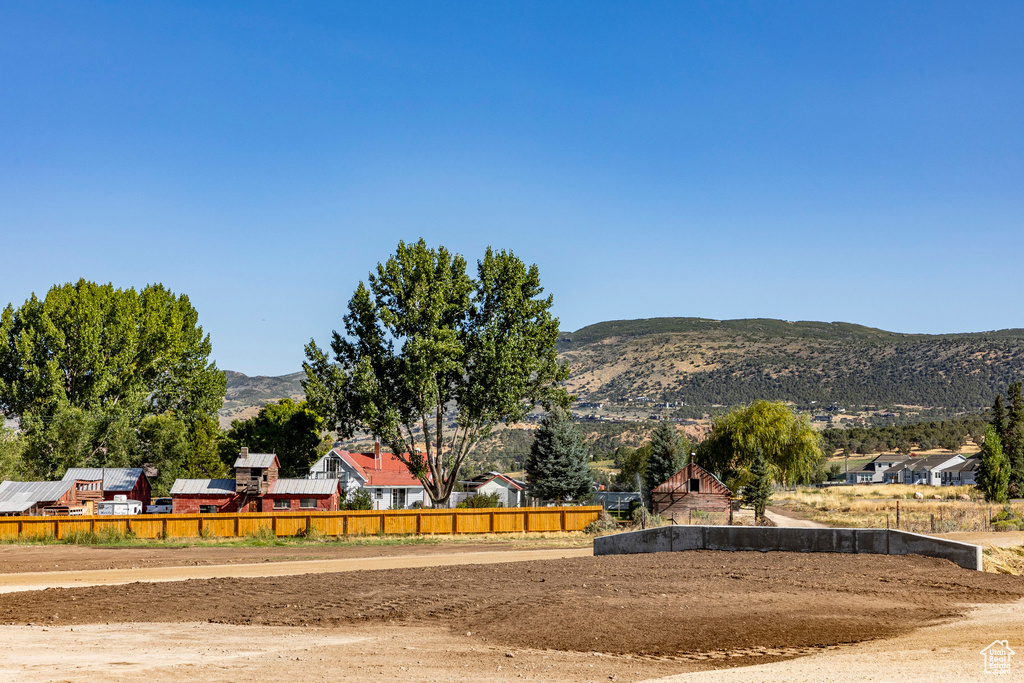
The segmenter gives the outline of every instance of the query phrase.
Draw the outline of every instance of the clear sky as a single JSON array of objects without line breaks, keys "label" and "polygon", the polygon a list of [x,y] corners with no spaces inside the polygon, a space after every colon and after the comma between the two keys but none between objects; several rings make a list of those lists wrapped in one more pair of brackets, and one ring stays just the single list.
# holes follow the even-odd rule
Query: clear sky
[{"label": "clear sky", "polygon": [[159,282],[190,297],[213,341],[218,366],[255,375],[298,371],[310,337],[325,345],[357,283],[403,239],[444,245],[475,262],[489,244],[537,265],[566,331],[604,320],[662,316],[753,317],[854,322],[902,332],[952,332],[1024,327],[1021,272],[1024,241],[1024,2],[539,2],[281,3],[41,2],[0,3],[0,306],[82,277],[123,287]]}]

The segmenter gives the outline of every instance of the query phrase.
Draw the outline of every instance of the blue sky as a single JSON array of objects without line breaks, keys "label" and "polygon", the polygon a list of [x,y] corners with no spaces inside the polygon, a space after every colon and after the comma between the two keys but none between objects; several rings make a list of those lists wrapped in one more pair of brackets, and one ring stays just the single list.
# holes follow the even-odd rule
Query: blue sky
[{"label": "blue sky", "polygon": [[0,12],[0,306],[80,277],[124,287],[159,282],[190,297],[213,341],[218,366],[256,375],[298,371],[308,339],[326,343],[357,283],[403,239],[444,245],[474,261],[489,244],[537,264],[565,330],[611,319],[664,316],[755,317],[855,322],[903,332],[949,332],[1024,327],[1021,273],[1024,239],[1024,6],[1018,2],[600,3],[591,1],[520,3],[76,3],[6,2]]}]

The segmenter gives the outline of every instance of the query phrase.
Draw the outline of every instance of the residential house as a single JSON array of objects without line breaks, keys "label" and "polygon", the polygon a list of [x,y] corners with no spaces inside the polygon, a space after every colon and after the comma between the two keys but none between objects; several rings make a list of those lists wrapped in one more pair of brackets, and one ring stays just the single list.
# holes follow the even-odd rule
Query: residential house
[{"label": "residential house", "polygon": [[941,472],[948,468],[965,462],[966,458],[961,455],[935,455],[924,457],[912,457],[900,464],[890,468],[883,473],[884,483],[897,483],[901,484],[938,486],[942,485]]},{"label": "residential house", "polygon": [[482,495],[497,494],[497,498],[500,504],[505,507],[521,507],[526,505],[526,483],[495,471],[491,471],[468,480],[461,482],[466,488],[469,495]]},{"label": "residential house", "polygon": [[870,462],[847,472],[846,479],[848,484],[883,483],[886,471],[909,460],[909,456],[894,454],[881,454]]},{"label": "residential house", "polygon": [[976,457],[972,457],[957,465],[942,470],[941,475],[942,486],[973,486],[977,484],[976,477],[981,463],[980,459]]},{"label": "residential house", "polygon": [[732,492],[715,476],[695,463],[690,463],[653,489],[651,496],[655,512],[666,518],[688,518],[691,511],[731,513]]},{"label": "residential house", "polygon": [[115,496],[124,496],[130,500],[136,500],[143,504],[143,509],[151,503],[152,490],[150,482],[142,468],[70,468],[65,472],[63,480],[69,480],[99,482],[102,493],[102,500],[111,501],[115,500]]},{"label": "residential house", "polygon": [[381,451],[380,444],[376,443],[373,452],[366,453],[352,452],[336,447],[311,466],[308,478],[315,480],[331,479],[339,481],[341,491],[346,497],[361,489],[370,494],[373,509],[401,509],[426,506],[427,498],[423,485],[393,453]]}]

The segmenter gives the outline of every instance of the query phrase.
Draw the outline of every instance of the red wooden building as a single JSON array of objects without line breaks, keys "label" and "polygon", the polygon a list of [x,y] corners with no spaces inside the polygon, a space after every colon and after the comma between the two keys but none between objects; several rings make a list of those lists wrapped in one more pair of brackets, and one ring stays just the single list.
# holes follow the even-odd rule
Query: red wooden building
[{"label": "red wooden building", "polygon": [[692,511],[729,514],[731,523],[731,504],[732,492],[715,476],[696,464],[691,463],[652,490],[652,501],[655,512],[663,517],[671,518],[679,522],[689,521]]},{"label": "red wooden building", "polygon": [[317,510],[334,511],[340,508],[340,482],[336,479],[278,479],[280,464],[276,454],[249,453],[247,448],[242,448],[235,465],[235,479],[180,479],[175,481],[171,491],[174,514],[214,513],[219,512],[265,512],[293,510]]},{"label": "red wooden building", "polygon": [[112,501],[116,495],[125,495],[128,500],[136,500],[141,502],[144,509],[151,504],[152,491],[150,483],[142,468],[71,468],[66,471],[63,481],[88,481],[101,482],[100,487],[103,494],[103,500]]}]

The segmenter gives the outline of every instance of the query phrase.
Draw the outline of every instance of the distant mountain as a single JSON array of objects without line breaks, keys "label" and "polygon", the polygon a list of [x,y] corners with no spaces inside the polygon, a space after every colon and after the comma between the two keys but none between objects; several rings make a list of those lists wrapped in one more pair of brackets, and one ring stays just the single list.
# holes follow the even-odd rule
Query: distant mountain
[{"label": "distant mountain", "polygon": [[244,419],[256,414],[263,405],[284,398],[291,398],[295,400],[302,400],[306,397],[300,381],[306,376],[302,371],[277,377],[259,376],[250,377],[241,373],[230,371],[224,371],[227,382],[227,390],[223,405],[219,413],[221,425],[226,426],[234,419]]},{"label": "distant mountain", "polygon": [[[997,393],[1005,393],[1009,383],[1024,379],[1024,329],[941,335],[901,334],[848,323],[792,322],[769,319],[713,320],[697,318],[658,318],[603,322],[559,335],[559,356],[570,365],[569,389],[586,401],[614,401],[644,396],[651,401],[684,402],[690,406],[737,405],[761,398],[792,401],[800,404],[881,405],[907,405],[954,409],[975,409],[990,406]],[[227,371],[227,394],[221,414],[222,425],[255,414],[263,404],[286,397],[301,401],[303,371],[277,377],[253,376]]]},{"label": "distant mountain", "polygon": [[760,398],[780,400],[861,405],[917,405],[961,409],[987,407],[1011,382],[1024,379],[1024,330],[1016,329],[977,333],[933,335],[902,334],[847,323],[791,322],[770,319],[714,320],[695,318],[659,318],[603,322],[560,335],[558,346],[560,357],[570,365],[569,388],[591,402],[643,397],[655,401],[685,402],[692,406],[740,404]]}]

